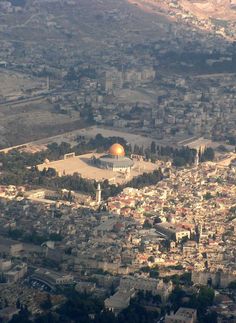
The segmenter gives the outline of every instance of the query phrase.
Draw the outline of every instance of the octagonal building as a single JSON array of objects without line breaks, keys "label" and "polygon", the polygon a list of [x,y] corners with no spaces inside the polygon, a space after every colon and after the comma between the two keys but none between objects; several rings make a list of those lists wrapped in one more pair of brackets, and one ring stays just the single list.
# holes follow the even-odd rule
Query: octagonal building
[{"label": "octagonal building", "polygon": [[132,160],[129,158],[125,156],[125,151],[123,146],[117,143],[114,143],[109,149],[108,154],[106,154],[102,156],[97,160],[98,166],[104,169],[113,170],[111,171],[118,172],[130,172],[134,164]]}]

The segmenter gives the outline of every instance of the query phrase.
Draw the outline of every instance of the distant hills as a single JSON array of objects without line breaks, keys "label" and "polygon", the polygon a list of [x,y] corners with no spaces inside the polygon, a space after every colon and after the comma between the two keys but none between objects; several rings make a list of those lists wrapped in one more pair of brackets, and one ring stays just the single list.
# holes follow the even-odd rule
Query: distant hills
[{"label": "distant hills", "polygon": [[232,20],[236,18],[236,0],[128,0],[129,2],[134,3],[144,8],[151,8],[152,6],[158,8],[168,11],[168,9],[174,9],[185,10],[200,18],[211,18],[228,20]]},{"label": "distant hills", "polygon": [[236,18],[236,0],[127,0],[128,2],[133,4],[141,8],[142,10],[165,15],[170,18],[178,21],[182,20],[191,23],[195,26],[198,25],[199,28],[202,29],[213,31],[229,39],[234,40],[236,39],[236,26],[235,22]]},{"label": "distant hills", "polygon": [[236,18],[236,12],[235,8],[236,2],[235,0],[207,0],[209,1],[201,0],[182,0],[178,1],[185,10],[189,10],[192,14],[197,16],[201,18],[212,18],[226,20],[232,20]]}]

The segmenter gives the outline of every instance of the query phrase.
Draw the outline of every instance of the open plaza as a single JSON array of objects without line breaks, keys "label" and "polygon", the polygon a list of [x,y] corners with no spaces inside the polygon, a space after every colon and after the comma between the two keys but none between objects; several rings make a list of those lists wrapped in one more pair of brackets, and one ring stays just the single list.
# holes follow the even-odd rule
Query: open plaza
[{"label": "open plaza", "polygon": [[98,160],[104,156],[104,154],[93,153],[85,154],[84,155],[72,156],[64,159],[50,162],[47,159],[44,163],[37,166],[41,172],[45,167],[46,169],[51,168],[55,169],[59,176],[72,175],[78,173],[83,178],[99,181],[107,180],[111,183],[116,184],[121,184],[130,180],[134,177],[142,174],[145,172],[151,172],[158,168],[158,165],[150,162],[144,161],[140,159],[133,159],[133,165],[128,172],[127,170],[123,171],[119,170],[115,171],[111,169],[100,167],[93,163],[94,159]]}]

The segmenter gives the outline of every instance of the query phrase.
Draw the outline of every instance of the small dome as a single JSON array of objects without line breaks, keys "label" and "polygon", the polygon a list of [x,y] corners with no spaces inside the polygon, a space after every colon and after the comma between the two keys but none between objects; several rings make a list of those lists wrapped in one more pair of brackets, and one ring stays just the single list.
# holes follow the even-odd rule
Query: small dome
[{"label": "small dome", "polygon": [[116,143],[112,145],[109,150],[109,154],[113,156],[117,156],[124,157],[125,155],[125,151],[122,145],[121,145],[117,143]]}]

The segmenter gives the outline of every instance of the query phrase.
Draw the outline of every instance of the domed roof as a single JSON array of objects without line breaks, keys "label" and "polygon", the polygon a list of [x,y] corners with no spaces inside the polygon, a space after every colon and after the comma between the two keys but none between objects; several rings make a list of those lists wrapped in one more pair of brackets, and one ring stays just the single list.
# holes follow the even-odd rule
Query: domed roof
[{"label": "domed roof", "polygon": [[123,147],[123,146],[117,143],[114,144],[110,147],[109,152],[110,155],[120,157],[118,156],[123,157],[125,156],[125,151]]}]

